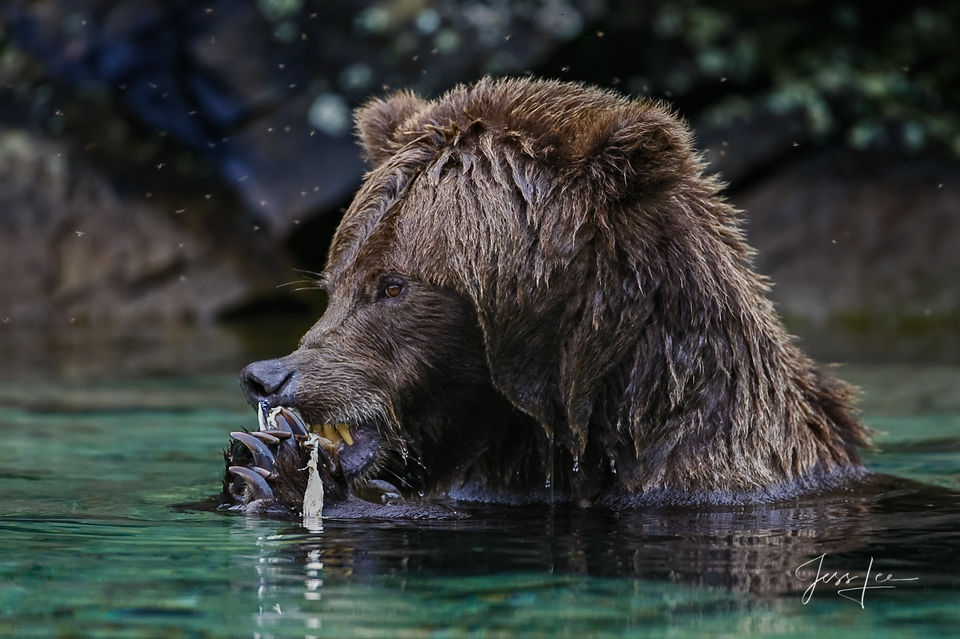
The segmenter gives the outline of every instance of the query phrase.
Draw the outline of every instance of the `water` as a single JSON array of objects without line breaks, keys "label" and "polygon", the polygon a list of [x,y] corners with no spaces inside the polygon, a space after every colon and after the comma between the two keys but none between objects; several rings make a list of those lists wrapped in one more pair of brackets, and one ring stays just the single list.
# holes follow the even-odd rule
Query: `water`
[{"label": "water", "polygon": [[[879,450],[868,455],[870,467],[925,484],[880,486],[864,493],[803,500],[773,508],[665,509],[623,513],[561,509],[491,508],[477,511],[472,520],[451,522],[325,521],[322,531],[309,532],[294,524],[183,507],[216,493],[221,471],[220,451],[230,430],[253,422],[232,373],[249,353],[221,335],[215,339],[186,340],[158,361],[155,344],[92,346],[84,341],[56,350],[56,357],[14,357],[0,376],[0,487],[0,637],[176,637],[749,636],[951,636],[960,628],[960,406],[960,367],[879,365],[845,367],[843,376],[865,387],[865,420],[879,431]],[[800,601],[810,582],[797,579],[796,568],[823,553],[824,570],[863,574],[873,557],[873,571],[916,580],[865,592],[864,605],[836,595],[837,585],[819,583],[806,606]]]}]

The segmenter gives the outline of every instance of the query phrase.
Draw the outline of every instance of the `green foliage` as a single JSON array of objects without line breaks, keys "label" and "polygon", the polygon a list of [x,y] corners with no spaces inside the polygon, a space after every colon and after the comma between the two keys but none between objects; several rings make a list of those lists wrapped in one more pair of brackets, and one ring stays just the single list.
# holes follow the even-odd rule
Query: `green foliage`
[{"label": "green foliage", "polygon": [[612,37],[590,43],[593,63],[615,69],[629,91],[662,95],[679,105],[688,115],[718,126],[753,117],[762,111],[802,118],[807,142],[841,141],[860,149],[898,147],[912,150],[939,147],[960,155],[960,52],[960,3],[814,2],[787,1],[774,3],[681,1],[668,3],[615,1],[600,25]]},{"label": "green foliage", "polygon": [[[808,5],[778,4],[779,20],[772,14],[751,29],[742,26],[751,19],[747,11],[721,10],[690,4],[681,19],[685,41],[697,52],[698,67],[705,76],[722,74],[745,88],[756,87],[755,103],[778,113],[802,113],[807,126],[807,133],[815,142],[839,136],[858,149],[898,145],[914,150],[934,143],[960,153],[960,120],[956,110],[946,106],[960,104],[960,71],[954,26],[958,25],[956,3],[939,7],[904,4],[884,16],[877,7],[853,4],[823,5],[813,12]],[[715,121],[742,114],[742,96],[722,97],[705,109],[705,115]],[[793,11],[806,16],[806,20],[789,20]]]}]

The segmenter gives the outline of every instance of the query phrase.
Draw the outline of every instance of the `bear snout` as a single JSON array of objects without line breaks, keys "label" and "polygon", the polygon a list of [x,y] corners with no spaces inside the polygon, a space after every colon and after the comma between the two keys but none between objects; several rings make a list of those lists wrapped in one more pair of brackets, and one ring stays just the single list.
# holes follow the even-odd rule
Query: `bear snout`
[{"label": "bear snout", "polygon": [[241,386],[248,402],[251,406],[256,407],[262,402],[266,402],[270,406],[292,406],[297,383],[297,374],[281,359],[258,361],[250,364],[241,371]]}]

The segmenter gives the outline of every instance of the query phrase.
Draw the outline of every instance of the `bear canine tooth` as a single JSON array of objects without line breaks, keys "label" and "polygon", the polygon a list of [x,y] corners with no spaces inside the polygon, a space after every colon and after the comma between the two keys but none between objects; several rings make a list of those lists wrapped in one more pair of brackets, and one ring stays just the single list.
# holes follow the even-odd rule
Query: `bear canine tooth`
[{"label": "bear canine tooth", "polygon": [[248,434],[253,436],[270,445],[276,445],[280,443],[280,439],[272,435],[265,431],[253,431]]},{"label": "bear canine tooth", "polygon": [[250,501],[259,499],[268,500],[273,500],[274,496],[270,487],[263,476],[256,472],[241,466],[231,466],[227,469],[235,475],[243,479],[247,486],[249,491]]},{"label": "bear canine tooth", "polygon": [[229,433],[231,437],[244,444],[250,451],[253,455],[255,464],[272,472],[275,470],[275,460],[272,453],[264,442],[248,433],[236,431]]},{"label": "bear canine tooth", "polygon": [[341,442],[342,438],[335,428],[330,424],[323,424],[321,428],[321,435],[327,439],[334,443]]},{"label": "bear canine tooth", "polygon": [[335,427],[336,430],[346,444],[348,446],[352,446],[354,442],[348,426],[346,423],[338,423]]}]

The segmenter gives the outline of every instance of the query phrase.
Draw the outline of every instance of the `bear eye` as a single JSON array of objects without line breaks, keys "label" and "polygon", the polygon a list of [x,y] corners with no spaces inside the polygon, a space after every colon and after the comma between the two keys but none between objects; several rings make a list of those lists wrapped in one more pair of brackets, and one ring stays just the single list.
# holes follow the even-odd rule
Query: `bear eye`
[{"label": "bear eye", "polygon": [[383,292],[384,297],[391,298],[395,298],[401,293],[403,289],[403,284],[395,282],[391,282],[384,287]]}]

